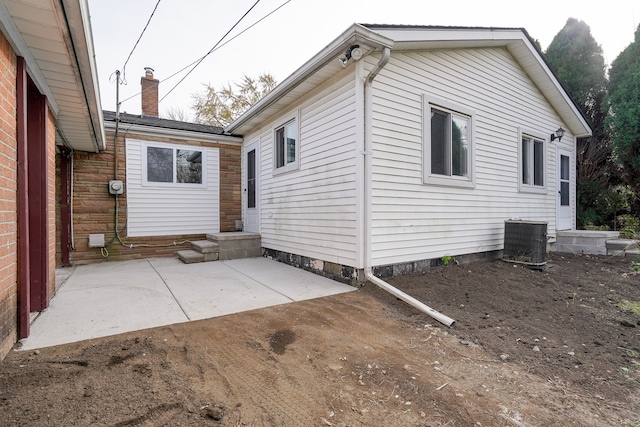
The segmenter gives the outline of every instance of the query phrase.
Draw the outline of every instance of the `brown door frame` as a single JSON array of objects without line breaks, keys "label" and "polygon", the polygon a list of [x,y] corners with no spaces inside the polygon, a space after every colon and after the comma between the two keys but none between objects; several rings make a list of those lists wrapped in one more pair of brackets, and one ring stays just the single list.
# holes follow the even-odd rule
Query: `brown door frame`
[{"label": "brown door frame", "polygon": [[17,161],[18,219],[17,260],[18,270],[18,301],[19,307],[18,311],[19,339],[29,337],[30,327],[30,286],[29,231],[28,168],[27,143],[27,83],[28,79],[24,57],[17,57],[16,101],[17,111]]},{"label": "brown door frame", "polygon": [[46,96],[40,94],[33,84],[29,84],[29,89],[27,111],[27,142],[28,172],[29,212],[29,243],[31,275],[30,280],[30,308],[32,312],[45,310],[49,304],[49,250],[48,201],[49,195],[48,178],[47,121],[48,109]]},{"label": "brown door frame", "polygon": [[47,130],[48,108],[46,96],[40,94],[28,75],[24,58],[17,57],[16,102],[17,114],[16,118],[17,144],[18,234],[17,248],[18,262],[18,329],[20,339],[28,337],[30,330],[30,312],[41,311],[49,306],[49,273],[48,172]]}]

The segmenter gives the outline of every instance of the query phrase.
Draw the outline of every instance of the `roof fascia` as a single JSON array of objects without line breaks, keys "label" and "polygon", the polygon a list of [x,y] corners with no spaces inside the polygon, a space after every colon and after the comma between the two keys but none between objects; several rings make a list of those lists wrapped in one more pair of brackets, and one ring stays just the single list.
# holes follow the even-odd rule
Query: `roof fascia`
[{"label": "roof fascia", "polygon": [[[121,123],[119,127],[120,131],[124,131],[125,135],[128,133],[153,137],[162,137],[177,138],[186,140],[215,143],[239,146],[243,143],[243,139],[239,137],[190,131],[174,129],[154,127],[145,125]],[[116,131],[116,122],[105,122],[104,126],[107,131]]]},{"label": "roof fascia", "polygon": [[9,43],[16,54],[24,58],[28,73],[34,83],[40,92],[46,96],[49,104],[49,108],[56,118],[59,113],[60,109],[47,82],[31,52],[16,25],[4,2],[0,2],[0,29],[6,37]]},{"label": "roof fascia", "polygon": [[572,97],[570,95],[554,72],[551,68],[542,54],[535,45],[528,33],[523,28],[522,33],[524,42],[538,62],[567,103],[571,108],[576,116],[580,121],[582,125],[585,129],[585,133],[579,133],[575,135],[578,137],[587,137],[592,135],[592,128],[584,114]]},{"label": "roof fascia", "polygon": [[232,133],[239,128],[248,122],[254,117],[267,109],[310,76],[341,54],[344,53],[345,48],[357,42],[367,44],[376,48],[389,47],[393,47],[394,41],[359,24],[354,24],[302,66],[237,119],[225,128],[225,132]]},{"label": "roof fascia", "polygon": [[390,27],[371,25],[367,27],[375,31],[379,31],[386,36],[391,38],[397,43],[423,42],[427,41],[438,42],[473,42],[474,47],[481,41],[500,42],[514,54],[511,48],[515,43],[524,43],[531,55],[539,65],[555,88],[570,107],[573,113],[579,120],[583,129],[575,134],[579,137],[589,136],[593,133],[591,127],[582,111],[568,93],[533,42],[526,30],[522,28],[496,28],[460,27]]},{"label": "roof fascia", "polygon": [[61,0],[60,5],[64,18],[65,32],[70,35],[69,42],[69,59],[76,62],[78,75],[84,96],[98,152],[106,149],[106,143],[104,131],[104,121],[102,113],[100,94],[90,18],[88,0]]}]

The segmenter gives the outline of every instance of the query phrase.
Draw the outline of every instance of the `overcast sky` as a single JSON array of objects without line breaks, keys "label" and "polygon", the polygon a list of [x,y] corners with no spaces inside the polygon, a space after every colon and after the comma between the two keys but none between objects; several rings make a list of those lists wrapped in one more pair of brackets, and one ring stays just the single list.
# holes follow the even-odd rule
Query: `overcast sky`
[{"label": "overcast sky", "polygon": [[584,21],[591,29],[592,37],[603,47],[605,60],[609,65],[633,40],[634,31],[640,20],[640,2],[636,0],[611,0],[589,8],[583,0],[542,0],[534,2],[463,0],[440,2],[425,0],[261,0],[229,35],[225,42],[284,4],[280,9],[227,44],[207,56],[184,81],[175,87],[191,68],[171,77],[180,70],[207,54],[214,46],[251,7],[257,0],[161,0],[147,29],[124,68],[125,63],[159,0],[89,0],[103,110],[116,111],[116,93],[115,70],[123,71],[127,83],[120,86],[121,111],[140,115],[140,79],[146,66],[154,68],[156,78],[160,80],[159,93],[161,116],[171,108],[181,109],[192,118],[193,94],[202,92],[206,83],[218,88],[227,83],[239,82],[243,74],[254,77],[262,73],[271,73],[279,83],[354,23],[499,27],[524,27],[532,38],[539,40],[544,51],[570,17]]}]

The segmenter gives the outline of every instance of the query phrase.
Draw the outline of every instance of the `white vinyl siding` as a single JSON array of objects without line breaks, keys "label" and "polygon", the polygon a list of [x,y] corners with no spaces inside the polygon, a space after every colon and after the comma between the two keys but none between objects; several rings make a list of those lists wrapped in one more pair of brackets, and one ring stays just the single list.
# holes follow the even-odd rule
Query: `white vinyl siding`
[{"label": "white vinyl siding", "polygon": [[[127,235],[131,237],[216,233],[220,231],[219,210],[219,148],[170,144],[132,139],[126,139],[126,182],[125,191],[127,199]],[[144,174],[146,158],[144,146],[149,146],[188,150],[203,151],[206,162],[203,168],[205,172],[204,183],[195,185],[185,184],[152,185],[145,184]]]},{"label": "white vinyl siding", "polygon": [[[345,72],[324,84],[299,103],[254,134],[244,136],[246,141],[251,141],[259,138],[260,226],[263,247],[332,262],[353,266],[356,262],[356,198],[356,149],[355,83],[353,76]],[[299,134],[298,169],[282,174],[274,173],[274,127],[286,122],[298,112]]]},{"label": "white vinyl siding", "polygon": [[[558,127],[558,116],[505,48],[413,52],[393,52],[390,60],[374,82],[373,118],[372,247],[372,265],[382,265],[503,249],[504,220],[514,217],[530,220],[548,221],[549,234],[555,234],[556,208],[556,190],[551,186],[536,194],[519,192],[520,173],[519,160],[519,128],[546,130],[550,133]],[[474,188],[449,187],[423,184],[423,94],[452,103],[473,112],[473,152],[470,166],[473,172]],[[556,162],[554,150],[545,150],[546,183],[556,182]],[[573,138],[568,134],[560,145],[573,152]],[[366,57],[367,69],[373,67],[378,58]]]}]

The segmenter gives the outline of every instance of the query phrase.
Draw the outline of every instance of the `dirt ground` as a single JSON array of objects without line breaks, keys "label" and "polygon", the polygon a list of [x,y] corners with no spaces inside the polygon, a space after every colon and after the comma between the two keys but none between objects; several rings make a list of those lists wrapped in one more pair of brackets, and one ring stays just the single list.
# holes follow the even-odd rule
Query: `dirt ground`
[{"label": "dirt ground", "polygon": [[0,426],[10,426],[460,426],[640,426],[640,275],[634,275],[630,259],[554,254],[549,262],[555,266],[539,272],[500,261],[458,265],[453,263],[420,276],[393,278],[390,282],[457,321],[449,329],[368,283],[357,292],[195,322],[175,325],[28,352],[14,351],[0,365]]}]

